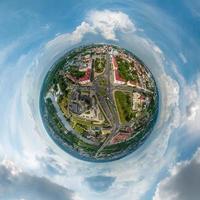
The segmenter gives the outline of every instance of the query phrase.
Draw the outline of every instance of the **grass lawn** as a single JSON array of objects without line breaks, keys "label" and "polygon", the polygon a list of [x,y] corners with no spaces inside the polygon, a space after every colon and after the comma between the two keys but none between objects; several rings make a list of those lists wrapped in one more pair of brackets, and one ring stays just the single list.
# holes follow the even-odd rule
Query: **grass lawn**
[{"label": "grass lawn", "polygon": [[137,80],[138,76],[137,78],[137,75],[132,72],[131,69],[132,68],[131,64],[127,61],[117,57],[116,59],[117,59],[118,68],[120,77],[126,80],[126,81],[130,81]]},{"label": "grass lawn", "polygon": [[74,128],[77,133],[83,134],[85,131],[85,130],[82,125],[77,123]]},{"label": "grass lawn", "polygon": [[79,71],[79,69],[75,66],[70,66],[70,68],[68,70],[69,73],[74,77],[79,79],[80,78],[84,76],[85,76],[85,72],[81,71]]},{"label": "grass lawn", "polygon": [[68,97],[67,96],[63,96],[58,102],[59,105],[61,109],[65,116],[65,117],[69,117],[69,113],[67,108],[68,106]]},{"label": "grass lawn", "polygon": [[100,59],[101,58],[96,58],[94,65],[95,63],[95,72],[98,73],[102,73],[105,67],[105,59],[104,58]]},{"label": "grass lawn", "polygon": [[117,107],[118,113],[119,113],[120,121],[123,124],[130,121],[133,116],[132,109],[131,101],[131,97],[130,94],[122,92],[123,91],[116,91],[115,94],[115,99]]},{"label": "grass lawn", "polygon": [[92,125],[92,121],[80,119],[80,118],[75,116],[74,114],[71,118],[71,121],[76,124],[79,123],[77,124],[81,124],[87,127],[88,128],[90,128]]}]

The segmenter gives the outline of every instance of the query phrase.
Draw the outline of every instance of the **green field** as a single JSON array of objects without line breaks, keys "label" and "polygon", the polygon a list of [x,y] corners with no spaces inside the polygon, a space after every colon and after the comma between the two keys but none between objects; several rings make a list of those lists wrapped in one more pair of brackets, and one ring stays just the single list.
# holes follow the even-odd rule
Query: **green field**
[{"label": "green field", "polygon": [[96,58],[94,63],[95,67],[95,72],[98,73],[102,73],[105,67],[106,60],[104,58],[100,59],[101,58]]},{"label": "green field", "polygon": [[76,123],[82,124],[82,125],[90,127],[92,125],[92,121],[81,119],[80,117],[73,115],[72,114],[71,121],[72,121]]},{"label": "green field", "polygon": [[69,116],[68,105],[68,96],[66,96],[60,95],[58,101],[58,105],[59,103],[60,108],[63,113],[65,117],[69,118],[70,114]]},{"label": "green field", "polygon": [[84,76],[85,76],[85,72],[81,71],[79,71],[79,69],[75,66],[71,66],[68,70],[69,73],[74,77],[79,79],[80,78]]},{"label": "green field", "polygon": [[[84,125],[77,123],[74,128],[74,130],[78,133],[83,134],[85,131],[86,133]],[[86,128],[87,128],[87,127],[86,126]]]},{"label": "green field", "polygon": [[129,93],[125,93],[121,91],[116,91],[115,94],[115,99],[119,115],[121,123],[123,124],[130,121],[133,116],[132,109],[131,101],[131,97]]}]

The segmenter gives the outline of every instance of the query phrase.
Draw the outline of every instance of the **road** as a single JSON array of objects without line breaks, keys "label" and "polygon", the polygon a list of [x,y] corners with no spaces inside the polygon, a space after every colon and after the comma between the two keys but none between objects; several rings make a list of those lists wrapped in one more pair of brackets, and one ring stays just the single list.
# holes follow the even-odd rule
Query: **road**
[{"label": "road", "polygon": [[[111,134],[109,135],[96,153],[95,157],[97,158],[101,151],[109,144],[113,137],[117,135],[121,127],[119,117],[116,106],[115,107],[114,97],[113,95],[115,90],[119,90],[132,93],[135,92],[143,93],[152,94],[153,92],[147,89],[138,86],[134,87],[125,85],[114,85],[111,80],[112,74],[111,76],[112,70],[111,61],[111,57],[109,53],[107,53],[106,57],[106,61],[104,73],[96,77],[93,81],[93,82],[92,86],[83,86],[82,88],[89,90],[93,90],[94,93],[96,93],[97,98],[104,112],[109,120],[111,124],[112,128]],[[106,94],[103,96],[100,91],[103,87],[99,84],[102,79],[106,82],[106,91],[105,89]]]},{"label": "road", "polygon": [[[95,156],[97,158],[101,151],[109,144],[113,137],[117,135],[119,130],[120,130],[121,126],[120,127],[119,117],[118,113],[116,109],[117,109],[114,102],[114,95],[113,95],[115,90],[119,90],[126,91],[131,93],[136,92],[143,93],[152,94],[153,92],[147,89],[140,87],[137,86],[135,87],[124,85],[116,85],[112,84],[111,77],[112,70],[111,67],[111,58],[109,54],[107,54],[106,58],[106,62],[105,71],[103,75],[108,84],[107,87],[106,99],[101,97],[100,96],[99,100],[104,108],[105,108],[107,114],[112,117],[111,119],[113,128],[111,133],[106,139],[97,152]],[[97,94],[98,92],[98,77],[97,80],[94,89],[95,87]],[[109,111],[110,109],[110,113],[108,113]],[[109,108],[109,109],[107,108],[108,106]]]},{"label": "road", "polygon": [[[115,104],[114,95],[114,91],[119,90],[132,93],[134,92],[150,94],[151,95],[154,93],[144,87],[140,87],[136,86],[135,87],[126,85],[115,85],[112,80],[113,75],[110,73],[114,73],[113,72],[111,64],[111,56],[108,52],[106,55],[106,60],[105,69],[103,73],[95,78],[93,73],[92,78],[92,84],[89,86],[82,86],[76,85],[71,89],[74,91],[78,89],[79,90],[84,90],[93,91],[94,94],[96,94],[97,99],[112,128],[111,134],[107,137],[96,153],[95,157],[97,158],[102,150],[109,144],[113,137],[117,135],[121,127],[118,112]],[[60,108],[54,98],[51,98],[54,105],[58,114],[58,116],[68,131],[72,127],[67,126],[67,123],[65,118],[60,110]],[[96,143],[86,138],[81,136],[80,134],[74,133],[74,131],[72,131],[76,136],[85,142],[90,144],[94,144]],[[103,86],[99,83],[103,80],[106,83]],[[102,93],[102,88],[105,94],[103,96]],[[140,79],[141,84],[143,85],[143,81]]]},{"label": "road", "polygon": [[53,104],[55,109],[56,109],[57,115],[61,121],[61,122],[64,126],[67,131],[71,131],[72,133],[73,134],[80,139],[86,143],[94,145],[96,145],[98,144],[92,141],[87,139],[88,138],[83,137],[79,134],[75,132],[74,131],[70,125],[69,125],[64,116],[61,110],[60,109],[60,108],[56,101],[54,96],[53,95],[49,93],[49,96],[48,94],[47,98],[49,97],[51,99],[52,103]]},{"label": "road", "polygon": [[[97,158],[100,152],[109,144],[111,140],[118,132],[120,128],[120,124],[116,107],[114,103],[113,94],[113,90],[114,88],[112,84],[110,79],[111,75],[111,70],[112,72],[111,65],[110,54],[107,53],[106,58],[106,62],[104,74],[102,75],[105,80],[106,80],[107,84],[106,95],[103,97],[99,95],[99,100],[103,108],[106,108],[106,113],[109,117],[111,120],[112,127],[112,131],[110,135],[109,135],[101,146],[96,153],[95,157]],[[98,79],[102,78],[101,77],[100,75],[96,80],[95,85],[97,90],[95,91],[98,93],[99,88],[99,83]]]}]

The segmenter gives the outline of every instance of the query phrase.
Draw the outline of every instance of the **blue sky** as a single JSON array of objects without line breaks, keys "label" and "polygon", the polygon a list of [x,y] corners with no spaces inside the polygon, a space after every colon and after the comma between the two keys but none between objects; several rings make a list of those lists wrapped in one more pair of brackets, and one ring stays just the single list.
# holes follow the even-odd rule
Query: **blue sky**
[{"label": "blue sky", "polygon": [[[0,199],[9,200],[55,199],[84,200],[144,200],[198,200],[200,195],[199,190],[194,186],[199,185],[200,157],[200,152],[198,148],[200,144],[200,127],[199,123],[200,111],[200,59],[199,55],[200,49],[200,4],[197,0],[187,1],[167,1],[129,0],[125,2],[120,0],[92,1],[56,1],[51,0],[47,1],[0,1],[0,68],[0,114],[1,123],[0,130],[1,134],[0,149]],[[91,42],[101,42],[114,43],[129,49],[143,60],[153,73],[160,91],[160,111],[157,123],[148,141],[137,151],[123,159],[105,164],[97,164],[85,162],[74,158],[61,150],[49,137],[45,130],[41,120],[38,101],[41,85],[46,73],[51,66],[64,52],[76,46]],[[187,181],[188,173],[191,178]]]}]

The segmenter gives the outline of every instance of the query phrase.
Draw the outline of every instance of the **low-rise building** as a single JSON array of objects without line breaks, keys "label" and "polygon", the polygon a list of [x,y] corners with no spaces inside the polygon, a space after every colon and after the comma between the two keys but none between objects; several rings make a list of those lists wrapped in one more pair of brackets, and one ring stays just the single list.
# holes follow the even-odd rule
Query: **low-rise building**
[{"label": "low-rise building", "polygon": [[146,100],[145,96],[140,94],[141,93],[134,92],[133,95],[133,106],[132,107],[133,111],[141,111],[142,109],[142,107]]},{"label": "low-rise building", "polygon": [[102,128],[101,133],[102,131],[102,135],[106,135],[111,133],[112,129],[110,128]]},{"label": "low-rise building", "polygon": [[127,132],[119,132],[118,134],[111,139],[110,143],[113,144],[114,144],[125,141],[125,140],[129,139],[129,138],[131,135],[131,133]]},{"label": "low-rise building", "polygon": [[120,77],[118,69],[118,65],[114,56],[112,54],[112,63],[114,74],[114,83],[117,84],[126,84],[126,81],[122,78]]},{"label": "low-rise building", "polygon": [[85,75],[82,77],[78,79],[78,81],[81,85],[86,84],[90,82],[91,70],[90,68],[87,68],[85,72]]},{"label": "low-rise building", "polygon": [[65,78],[66,77],[75,83],[78,83],[82,85],[89,83],[90,83],[91,74],[92,68],[92,59],[89,59],[91,60],[87,63],[83,64],[79,67],[79,71],[85,72],[85,75],[82,77],[78,79],[75,77],[74,77],[69,73],[68,72],[64,73]]}]

